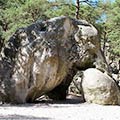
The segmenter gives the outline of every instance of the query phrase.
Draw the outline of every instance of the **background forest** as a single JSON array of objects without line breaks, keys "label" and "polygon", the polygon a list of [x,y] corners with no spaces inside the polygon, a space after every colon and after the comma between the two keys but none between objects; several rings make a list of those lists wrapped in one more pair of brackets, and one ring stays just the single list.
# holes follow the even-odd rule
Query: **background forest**
[{"label": "background forest", "polygon": [[[111,0],[98,1],[86,0],[82,1],[78,0],[0,0],[0,45],[3,46],[1,45],[9,39],[9,38],[16,30],[17,29],[21,27],[24,27],[38,20],[46,20],[50,18],[63,15],[72,17],[76,17],[77,8],[78,10],[79,10],[78,17],[80,19],[84,19],[95,26],[99,31],[100,38],[102,43],[102,48],[105,54],[106,54],[106,49],[108,53],[109,51],[109,58],[112,59],[116,59],[118,60],[120,56],[120,12],[119,14],[120,8],[120,0],[116,0],[111,2]],[[78,9],[76,5],[76,2],[80,2]]]}]

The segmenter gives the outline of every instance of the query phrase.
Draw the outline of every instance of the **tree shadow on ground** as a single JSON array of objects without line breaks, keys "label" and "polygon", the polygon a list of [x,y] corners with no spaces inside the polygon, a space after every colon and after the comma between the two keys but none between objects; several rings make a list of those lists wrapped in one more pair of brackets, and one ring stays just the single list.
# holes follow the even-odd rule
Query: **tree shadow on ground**
[{"label": "tree shadow on ground", "polygon": [[16,115],[8,115],[6,116],[0,116],[0,120],[53,120],[51,118],[43,117],[36,117],[30,116]]},{"label": "tree shadow on ground", "polygon": [[30,116],[16,115],[10,115],[6,116],[0,116],[0,119],[3,120],[53,120],[51,118],[43,117],[36,117]]}]

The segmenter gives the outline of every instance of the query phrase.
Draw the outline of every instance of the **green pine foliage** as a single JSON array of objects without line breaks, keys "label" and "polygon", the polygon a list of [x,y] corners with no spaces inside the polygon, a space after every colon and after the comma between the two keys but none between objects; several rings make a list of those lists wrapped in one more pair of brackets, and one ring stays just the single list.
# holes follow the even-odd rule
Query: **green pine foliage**
[{"label": "green pine foliage", "polygon": [[[9,39],[9,38],[16,30],[17,29],[21,27],[24,27],[38,20],[46,20],[50,18],[63,15],[73,17],[75,17],[75,13],[76,9],[75,2],[72,0],[0,0],[0,40],[4,40],[5,41]],[[79,15],[80,19],[84,19],[86,20],[97,27],[101,36],[101,39],[104,43],[104,39],[106,39],[109,41],[110,41],[111,48],[111,52],[114,54],[120,55],[120,13],[119,15],[120,7],[120,0],[114,0],[116,1],[111,3],[110,0],[106,1],[108,2],[103,2],[103,0],[99,0],[99,1],[95,6],[89,5],[85,3],[80,3],[80,8]],[[105,14],[105,18],[101,17]],[[106,33],[106,38],[104,38],[104,37]]]},{"label": "green pine foliage", "polygon": [[[5,24],[7,28],[5,29],[3,29],[3,36],[6,40],[13,34],[15,30],[21,27],[24,27],[34,22],[39,19],[44,19],[48,16],[45,15],[45,11],[50,8],[49,7],[48,1],[42,0],[13,0],[10,1],[6,3],[8,4],[6,4],[4,9],[1,9],[1,14],[2,14],[0,19],[2,23],[3,24]],[[4,27],[2,24],[1,26]]]},{"label": "green pine foliage", "polygon": [[120,55],[120,11],[119,13],[120,9],[120,0],[116,0],[113,4],[111,4],[110,8],[107,14],[107,18],[108,17],[106,21],[106,25],[108,26],[108,37],[111,43],[111,48],[114,48],[112,49],[114,54],[119,55]]}]

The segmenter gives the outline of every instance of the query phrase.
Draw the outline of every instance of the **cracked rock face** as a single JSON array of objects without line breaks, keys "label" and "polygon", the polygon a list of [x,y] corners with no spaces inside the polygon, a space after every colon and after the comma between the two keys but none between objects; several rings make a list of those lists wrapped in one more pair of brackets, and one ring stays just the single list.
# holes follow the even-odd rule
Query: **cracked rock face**
[{"label": "cracked rock face", "polygon": [[94,68],[90,68],[86,70],[85,70],[83,74],[82,86],[85,100],[90,103],[93,103],[105,105],[113,105],[120,104],[120,93],[118,87],[113,79],[106,74]]},{"label": "cracked rock face", "polygon": [[68,87],[74,75],[76,74],[77,70],[85,69],[94,66],[99,67],[99,69],[106,70],[107,65],[103,56],[100,49],[100,45],[99,41],[97,37],[98,34],[96,29],[90,24],[85,21],[81,21],[67,17],[59,17],[44,21],[37,22],[27,27],[18,29],[8,41],[5,46],[2,50],[0,56],[0,100],[4,102],[18,103],[33,102],[35,101],[35,99],[46,93],[53,99],[65,99],[67,92]]}]

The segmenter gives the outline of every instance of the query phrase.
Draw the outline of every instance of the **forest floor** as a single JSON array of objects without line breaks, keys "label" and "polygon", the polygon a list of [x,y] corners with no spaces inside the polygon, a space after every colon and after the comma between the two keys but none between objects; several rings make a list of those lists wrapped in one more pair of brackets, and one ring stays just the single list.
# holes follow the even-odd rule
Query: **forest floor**
[{"label": "forest floor", "polygon": [[4,104],[0,106],[0,120],[120,120],[120,106],[106,106],[98,105],[94,104],[82,103],[78,100],[72,99],[68,99],[68,100],[60,102],[43,101],[38,103],[33,104],[29,104],[15,105]]}]

